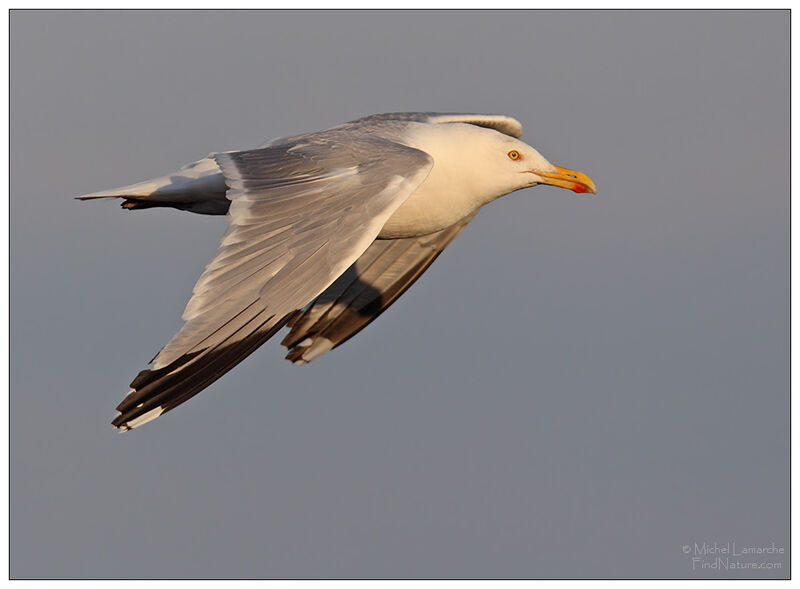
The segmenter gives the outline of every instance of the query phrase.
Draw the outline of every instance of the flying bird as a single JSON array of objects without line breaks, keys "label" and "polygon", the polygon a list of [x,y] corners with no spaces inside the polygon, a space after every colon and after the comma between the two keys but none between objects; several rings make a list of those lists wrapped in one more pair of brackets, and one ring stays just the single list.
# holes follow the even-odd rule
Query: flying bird
[{"label": "flying bird", "polygon": [[214,153],[169,175],[117,189],[86,194],[78,199],[120,198],[122,207],[130,210],[169,207],[201,214],[226,215],[229,223],[218,250],[198,280],[183,314],[184,325],[132,382],[112,424],[122,432],[149,422],[201,392],[287,325],[290,330],[282,341],[291,362],[302,365],[339,346],[369,324],[403,294],[467,225],[482,206],[512,191],[541,184],[566,188],[578,193],[596,193],[594,182],[585,174],[551,164],[536,150],[520,140],[523,128],[516,119],[502,115],[435,113],[389,113],[365,117],[326,130],[276,139],[255,149]]}]

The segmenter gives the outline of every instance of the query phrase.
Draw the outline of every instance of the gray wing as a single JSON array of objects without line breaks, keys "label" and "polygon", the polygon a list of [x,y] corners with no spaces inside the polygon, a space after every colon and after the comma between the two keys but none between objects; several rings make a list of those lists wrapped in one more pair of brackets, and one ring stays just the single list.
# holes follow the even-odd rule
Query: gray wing
[{"label": "gray wing", "polygon": [[293,145],[219,154],[214,157],[229,187],[227,197],[232,201],[228,215],[230,226],[222,238],[220,248],[199,279],[183,316],[184,326],[153,360],[153,368],[141,372],[131,384],[131,391],[117,408],[120,414],[112,423],[124,431],[146,422],[177,406],[216,380],[278,331],[295,311],[302,308],[323,291],[361,255],[375,239],[386,220],[426,177],[433,163],[428,154],[382,139],[345,137],[338,141],[330,138]]},{"label": "gray wing", "polygon": [[[404,112],[371,115],[346,123],[340,127],[368,125],[384,122],[415,122],[432,124],[455,123],[465,123],[492,129],[518,139],[522,137],[522,126],[519,121],[506,115],[467,113]],[[301,139],[306,135],[296,135],[274,139],[261,145],[261,147],[274,146]]]},{"label": "gray wing", "polygon": [[406,112],[405,112],[399,113],[388,113],[373,115],[353,121],[355,123],[369,123],[381,121],[409,121],[433,124],[452,123],[465,123],[492,129],[502,133],[519,139],[522,135],[522,126],[519,121],[506,115],[467,113]]},{"label": "gray wing", "polygon": [[475,213],[453,226],[427,236],[389,240],[376,240],[347,271],[343,274],[306,309],[294,315],[287,324],[292,328],[281,343],[289,350],[286,358],[295,363],[307,363],[348,340],[374,320],[382,313],[413,284],[474,217]]}]

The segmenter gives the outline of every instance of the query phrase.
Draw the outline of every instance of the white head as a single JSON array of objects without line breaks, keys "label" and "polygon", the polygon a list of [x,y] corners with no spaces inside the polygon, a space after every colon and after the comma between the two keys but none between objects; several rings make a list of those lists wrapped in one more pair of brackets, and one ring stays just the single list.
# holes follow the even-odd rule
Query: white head
[{"label": "white head", "polygon": [[480,172],[480,176],[492,178],[491,182],[495,190],[502,190],[498,196],[523,188],[543,184],[566,188],[578,193],[596,193],[595,185],[587,175],[577,171],[559,167],[549,162],[534,148],[520,140],[495,131],[472,126],[478,133],[467,130],[468,135],[473,137],[472,141],[467,141],[468,153],[464,154],[465,159],[470,161],[469,165]]},{"label": "white head", "polygon": [[417,146],[433,156],[436,167],[447,175],[450,182],[461,190],[466,186],[485,203],[516,190],[540,184],[545,184],[569,189],[579,193],[596,193],[595,184],[586,174],[551,164],[536,149],[517,139],[494,130],[463,123],[427,125],[424,134],[417,135]]}]

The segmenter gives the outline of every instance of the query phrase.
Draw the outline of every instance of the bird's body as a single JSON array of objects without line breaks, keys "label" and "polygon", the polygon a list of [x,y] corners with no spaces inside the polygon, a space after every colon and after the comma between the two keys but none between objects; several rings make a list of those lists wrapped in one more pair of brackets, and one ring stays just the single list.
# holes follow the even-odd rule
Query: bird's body
[{"label": "bird's body", "polygon": [[554,166],[521,140],[521,124],[503,115],[465,115],[426,113],[393,113],[368,117],[327,130],[279,139],[253,150],[214,154],[167,176],[118,189],[85,195],[79,198],[124,198],[123,208],[138,209],[167,206],[204,214],[227,214],[230,224],[216,255],[205,269],[184,312],[185,325],[133,382],[113,424],[124,431],[145,423],[193,396],[222,375],[288,323],[291,330],[284,340],[291,361],[304,364],[347,340],[375,318],[404,292],[484,205],[509,192],[542,183],[593,193],[595,185],[583,174]]}]

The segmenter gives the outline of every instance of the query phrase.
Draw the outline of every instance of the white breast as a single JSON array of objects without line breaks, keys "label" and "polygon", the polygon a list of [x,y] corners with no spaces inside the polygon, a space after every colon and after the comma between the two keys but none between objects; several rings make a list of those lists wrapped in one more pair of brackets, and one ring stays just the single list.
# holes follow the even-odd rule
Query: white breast
[{"label": "white breast", "polygon": [[417,236],[432,233],[453,225],[485,204],[507,192],[495,187],[491,179],[492,170],[487,168],[484,145],[488,132],[490,143],[497,132],[465,124],[415,125],[403,140],[406,145],[425,151],[433,158],[434,164],[428,176],[412,195],[400,206],[384,225],[378,237],[387,239]]}]

